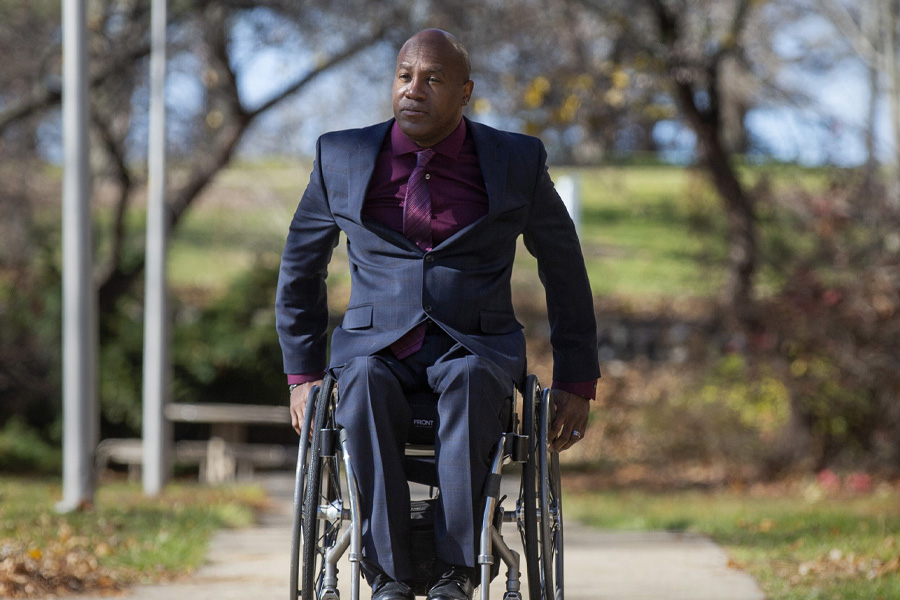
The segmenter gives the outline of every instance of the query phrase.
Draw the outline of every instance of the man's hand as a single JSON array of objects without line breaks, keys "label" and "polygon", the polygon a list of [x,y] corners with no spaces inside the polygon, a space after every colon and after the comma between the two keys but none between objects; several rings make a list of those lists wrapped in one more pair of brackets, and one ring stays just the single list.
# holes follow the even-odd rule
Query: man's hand
[{"label": "man's hand", "polygon": [[587,426],[590,407],[590,399],[561,390],[555,389],[549,393],[557,411],[548,433],[550,440],[550,450],[560,452],[569,448],[582,439]]},{"label": "man's hand", "polygon": [[299,435],[301,434],[307,402],[309,394],[313,387],[322,385],[322,380],[318,380],[300,384],[291,391],[290,398],[290,409],[292,426]]}]

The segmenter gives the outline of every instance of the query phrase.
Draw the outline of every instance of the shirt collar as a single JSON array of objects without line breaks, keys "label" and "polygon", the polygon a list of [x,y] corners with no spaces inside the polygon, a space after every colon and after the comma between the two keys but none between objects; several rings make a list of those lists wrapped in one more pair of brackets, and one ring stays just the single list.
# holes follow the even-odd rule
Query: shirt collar
[{"label": "shirt collar", "polygon": [[[465,119],[461,119],[460,123],[452,133],[433,147],[434,151],[455,160],[458,156],[466,137],[466,124]],[[396,121],[394,121],[391,132],[392,155],[397,156],[409,153],[414,153],[420,150],[419,146],[402,132]]]}]

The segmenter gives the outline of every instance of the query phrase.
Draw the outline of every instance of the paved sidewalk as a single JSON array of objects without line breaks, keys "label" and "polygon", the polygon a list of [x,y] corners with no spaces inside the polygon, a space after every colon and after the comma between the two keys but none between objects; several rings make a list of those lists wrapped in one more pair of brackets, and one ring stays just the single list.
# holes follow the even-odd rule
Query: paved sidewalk
[{"label": "paved sidewalk", "polygon": [[[766,600],[754,580],[744,572],[729,568],[724,552],[706,537],[695,534],[607,532],[592,530],[567,521],[565,525],[565,598],[572,600]],[[213,540],[207,564],[187,580],[163,585],[141,586],[130,589],[123,598],[134,600],[226,600],[289,599],[288,579],[293,482],[287,477],[272,477],[263,480],[273,499],[273,509],[265,514],[255,528],[220,531]],[[502,600],[504,588],[502,572],[491,587],[491,599]],[[503,531],[507,540],[518,541],[519,536],[512,528]],[[370,596],[368,587],[363,583],[362,600],[368,600]],[[349,590],[342,590],[342,599],[350,600]],[[108,598],[82,597],[78,600],[108,600]],[[526,585],[523,581],[523,596],[527,600]]]}]

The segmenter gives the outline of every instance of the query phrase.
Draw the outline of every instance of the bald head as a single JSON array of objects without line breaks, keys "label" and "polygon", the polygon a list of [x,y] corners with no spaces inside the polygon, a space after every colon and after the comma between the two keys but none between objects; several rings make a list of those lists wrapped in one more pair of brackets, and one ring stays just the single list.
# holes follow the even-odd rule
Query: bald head
[{"label": "bald head", "polygon": [[393,87],[393,103],[394,115],[401,131],[421,147],[430,147],[439,142],[453,132],[460,122],[463,108],[469,101],[474,85],[470,78],[470,65],[467,51],[453,35],[439,29],[429,29],[417,33],[404,43],[398,55],[396,74]]},{"label": "bald head", "polygon": [[468,81],[470,77],[471,67],[468,52],[461,42],[453,35],[445,31],[438,29],[427,29],[417,33],[411,37],[405,42],[398,55],[398,60],[408,46],[426,44],[445,51],[447,57],[452,58],[459,68],[463,76],[463,82]]}]

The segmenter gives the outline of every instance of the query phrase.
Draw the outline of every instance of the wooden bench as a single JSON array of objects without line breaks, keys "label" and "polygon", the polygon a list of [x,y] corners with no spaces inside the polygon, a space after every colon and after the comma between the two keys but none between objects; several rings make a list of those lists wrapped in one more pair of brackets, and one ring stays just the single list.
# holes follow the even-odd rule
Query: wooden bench
[{"label": "wooden bench", "polygon": [[[289,408],[281,406],[226,404],[198,404],[174,403],[166,406],[164,413],[170,422],[207,423],[211,425],[211,435],[209,441],[180,441],[174,444],[172,456],[174,464],[199,466],[201,481],[214,484],[252,477],[256,468],[292,467],[297,455],[289,448],[276,444],[246,444],[246,428],[251,425],[272,425],[291,426]],[[95,463],[98,470],[105,469],[111,463],[128,465],[130,478],[138,478],[143,461],[143,447],[141,439],[108,439],[100,442],[96,450]]]},{"label": "wooden bench", "polygon": [[274,468],[287,467],[294,468],[296,461],[296,454],[292,448],[281,445],[273,444],[239,443],[229,442],[217,437],[213,437],[208,441],[205,468],[201,474],[201,479],[208,483],[219,483],[231,481],[238,479],[251,479],[256,468]]},{"label": "wooden bench", "polygon": [[281,446],[246,443],[247,427],[251,425],[272,425],[291,426],[290,410],[285,406],[251,405],[216,403],[193,404],[183,403],[172,403],[165,407],[165,416],[170,422],[207,423],[211,425],[211,437],[208,449],[204,480],[210,483],[218,483],[251,476],[255,468],[276,466],[286,463]]},{"label": "wooden bench", "polygon": [[[119,464],[128,466],[129,479],[133,481],[139,480],[141,467],[143,462],[143,447],[142,440],[137,438],[109,438],[101,441],[98,445],[95,452],[95,467],[99,473],[108,468],[110,464]],[[200,467],[202,479],[206,466],[208,441],[179,441],[174,445],[173,460],[174,464]]]},{"label": "wooden bench", "polygon": [[171,422],[204,423],[211,424],[211,437],[219,437],[227,441],[239,443],[246,440],[246,429],[248,425],[291,425],[290,409],[284,406],[226,404],[221,403],[199,404],[174,403],[166,405],[164,415]]},{"label": "wooden bench", "polygon": [[[208,441],[185,440],[174,443],[173,464],[199,467],[199,480],[208,483],[220,483],[237,479],[243,480],[252,478],[256,468],[294,468],[296,459],[293,448],[275,444],[242,444],[228,443],[220,438],[212,438]],[[95,453],[95,467],[99,474],[113,464],[127,465],[129,480],[135,481],[139,480],[143,461],[143,446],[141,438],[110,438],[100,441]]]}]

